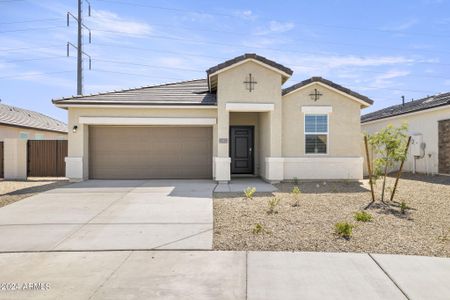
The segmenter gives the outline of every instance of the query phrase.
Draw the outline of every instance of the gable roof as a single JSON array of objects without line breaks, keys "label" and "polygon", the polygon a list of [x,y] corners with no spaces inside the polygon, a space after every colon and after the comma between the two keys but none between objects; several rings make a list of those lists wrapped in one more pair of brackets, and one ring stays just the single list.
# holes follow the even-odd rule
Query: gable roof
[{"label": "gable roof", "polygon": [[290,76],[294,73],[291,69],[284,66],[274,61],[268,59],[262,56],[258,55],[254,53],[247,53],[242,55],[226,61],[208,69],[206,72],[207,72],[208,76],[221,70],[229,67],[240,62],[244,61],[248,59],[252,59],[260,62],[276,69]]},{"label": "gable roof", "polygon": [[86,105],[105,104],[122,105],[120,104],[131,105],[216,105],[216,95],[209,92],[206,78],[195,80],[186,81],[128,89],[88,95],[70,97],[52,100],[54,104],[62,106],[69,104],[81,104]]},{"label": "gable roof", "polygon": [[67,133],[67,125],[60,121],[45,115],[37,112],[16,107],[0,103],[0,124],[13,126],[24,127],[42,130],[59,132],[63,133]]},{"label": "gable roof", "polygon": [[416,112],[447,105],[450,105],[450,92],[447,93],[439,94],[408,102],[406,102],[403,104],[391,106],[371,113],[366,114],[361,117],[361,122],[363,123],[405,114]]},{"label": "gable roof", "polygon": [[318,82],[329,86],[344,93],[354,97],[362,101],[368,105],[372,105],[374,101],[371,99],[367,97],[349,89],[344,87],[329,80],[325,79],[321,77],[312,77],[310,78],[305,80],[287,88],[283,89],[282,94],[282,95],[286,95],[296,90],[308,85],[312,83]]}]

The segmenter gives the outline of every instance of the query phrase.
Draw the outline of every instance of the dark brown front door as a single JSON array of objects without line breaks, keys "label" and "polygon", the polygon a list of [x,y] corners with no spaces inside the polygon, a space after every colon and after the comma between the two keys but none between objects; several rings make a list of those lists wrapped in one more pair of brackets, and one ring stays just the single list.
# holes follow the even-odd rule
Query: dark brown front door
[{"label": "dark brown front door", "polygon": [[230,126],[230,145],[231,167],[231,174],[253,174],[254,170],[254,126]]}]

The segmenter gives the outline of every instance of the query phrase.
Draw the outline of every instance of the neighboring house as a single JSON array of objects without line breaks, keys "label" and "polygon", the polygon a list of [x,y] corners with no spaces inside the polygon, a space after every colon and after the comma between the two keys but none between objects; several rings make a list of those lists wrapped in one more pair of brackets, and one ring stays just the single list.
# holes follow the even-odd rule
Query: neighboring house
[{"label": "neighboring house", "polygon": [[37,112],[32,111],[4,104],[0,103],[0,141],[2,141],[6,138],[14,138],[28,140],[28,139],[35,140],[42,140],[67,139],[67,124]]},{"label": "neighboring house", "polygon": [[412,137],[412,141],[406,162],[403,170],[431,174],[450,174],[450,93],[446,93],[425,97],[425,98],[385,108],[365,115],[361,117],[363,131],[372,134],[389,125],[399,126],[404,123],[408,124],[409,132]]},{"label": "neighboring house", "polygon": [[371,105],[373,101],[359,94],[320,77],[314,77],[282,90],[282,85],[289,79],[294,71],[275,62],[254,54],[246,54],[220,64],[207,70],[207,78],[203,79],[53,100],[54,105],[68,110],[69,128],[69,147],[66,162],[66,176],[73,180],[96,179],[183,178],[212,178],[220,182],[227,181],[234,175],[255,175],[272,182],[288,179],[359,179],[363,177],[362,138],[360,123],[360,109]]}]

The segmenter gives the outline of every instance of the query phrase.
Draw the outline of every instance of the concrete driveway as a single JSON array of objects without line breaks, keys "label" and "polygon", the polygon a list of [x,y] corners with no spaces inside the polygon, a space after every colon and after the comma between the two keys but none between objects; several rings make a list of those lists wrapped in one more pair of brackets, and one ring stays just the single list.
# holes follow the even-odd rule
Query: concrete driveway
[{"label": "concrete driveway", "polygon": [[1,238],[0,251],[86,250],[195,249],[211,249],[213,224],[212,195],[215,183],[208,180],[113,180],[92,180],[69,185],[33,196],[0,209],[0,234]]}]

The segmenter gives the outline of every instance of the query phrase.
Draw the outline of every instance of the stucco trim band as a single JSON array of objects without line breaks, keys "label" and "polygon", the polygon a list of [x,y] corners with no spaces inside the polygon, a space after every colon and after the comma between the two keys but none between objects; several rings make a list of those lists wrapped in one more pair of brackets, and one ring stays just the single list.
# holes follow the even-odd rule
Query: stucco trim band
[{"label": "stucco trim band", "polygon": [[302,106],[301,109],[303,113],[310,114],[328,114],[332,112],[332,106]]},{"label": "stucco trim band", "polygon": [[225,107],[227,111],[234,112],[267,112],[274,111],[274,104],[272,103],[226,103]]},{"label": "stucco trim band", "polygon": [[188,125],[216,125],[216,118],[168,118],[146,117],[85,117],[81,116],[79,119],[79,124],[98,125]]}]

